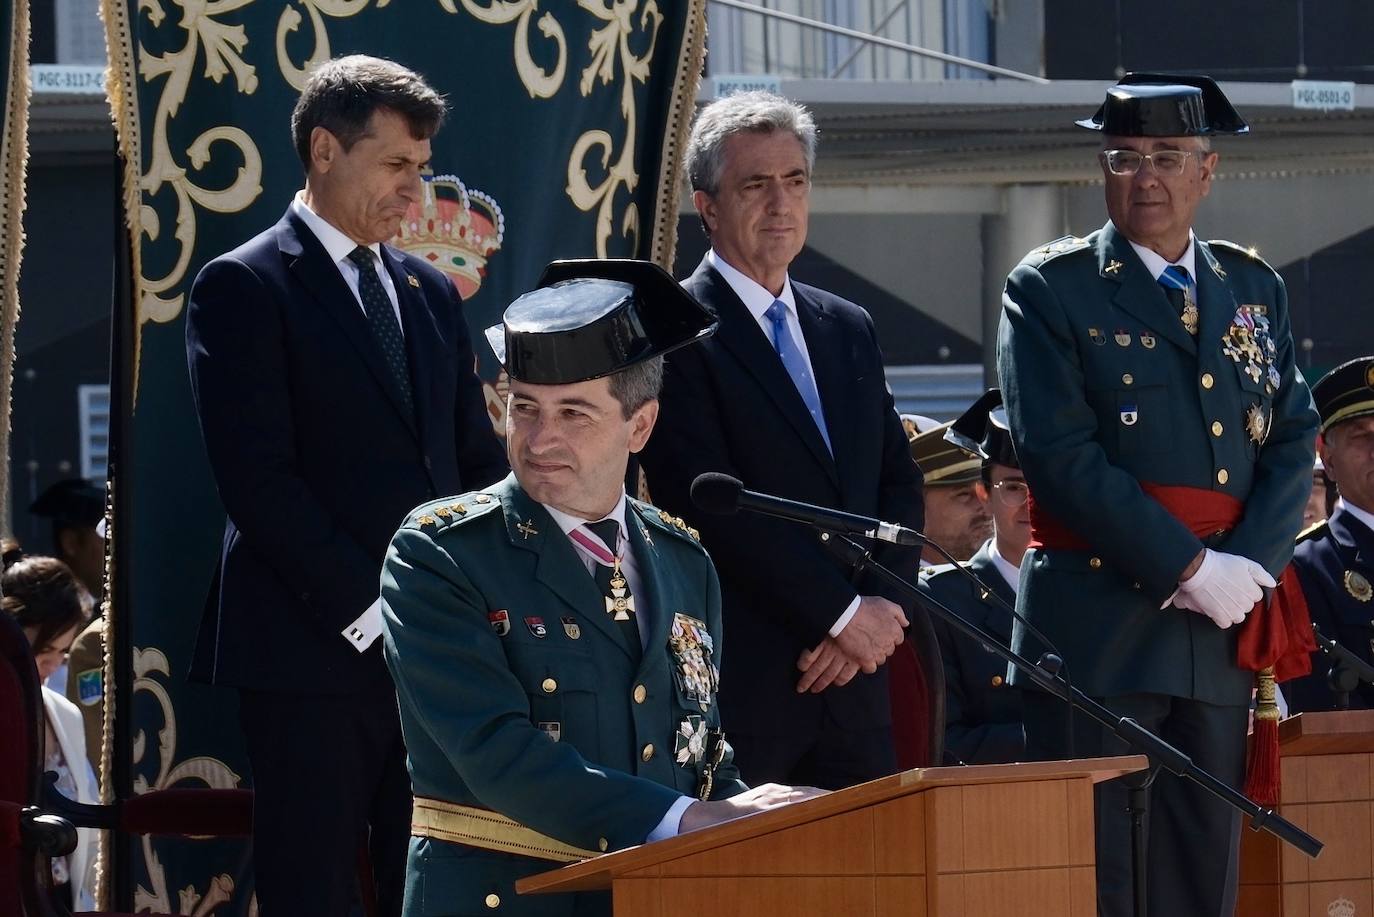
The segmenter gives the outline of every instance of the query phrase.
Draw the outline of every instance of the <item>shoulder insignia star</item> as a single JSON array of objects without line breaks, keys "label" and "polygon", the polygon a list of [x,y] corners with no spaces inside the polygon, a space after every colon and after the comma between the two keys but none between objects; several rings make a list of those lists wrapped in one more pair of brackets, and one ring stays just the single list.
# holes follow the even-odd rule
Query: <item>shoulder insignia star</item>
[{"label": "shoulder insignia star", "polygon": [[427,514],[423,514],[417,518],[416,522],[421,526],[435,525],[436,521],[434,517]]},{"label": "shoulder insignia star", "polygon": [[453,512],[459,515],[465,515],[467,512],[467,508],[465,504],[461,502],[458,502],[453,504],[449,507]]},{"label": "shoulder insignia star", "polygon": [[441,519],[447,520],[452,515],[452,511],[446,506],[441,506],[434,509],[434,514]]}]

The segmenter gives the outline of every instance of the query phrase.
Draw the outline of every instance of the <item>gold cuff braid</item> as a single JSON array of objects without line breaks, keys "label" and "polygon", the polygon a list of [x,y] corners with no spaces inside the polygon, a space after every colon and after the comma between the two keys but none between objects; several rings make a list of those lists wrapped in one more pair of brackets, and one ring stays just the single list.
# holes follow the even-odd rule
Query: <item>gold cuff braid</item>
[{"label": "gold cuff braid", "polygon": [[415,835],[491,850],[516,854],[563,863],[569,863],[600,855],[598,851],[577,848],[535,831],[497,812],[436,799],[416,796],[413,803],[411,832]]}]

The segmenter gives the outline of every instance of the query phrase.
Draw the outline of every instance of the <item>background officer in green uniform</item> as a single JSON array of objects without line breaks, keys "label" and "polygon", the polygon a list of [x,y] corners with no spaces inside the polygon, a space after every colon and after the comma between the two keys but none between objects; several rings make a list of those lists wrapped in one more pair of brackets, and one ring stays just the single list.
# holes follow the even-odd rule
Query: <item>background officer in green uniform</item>
[{"label": "background officer in green uniform", "polygon": [[569,861],[651,841],[811,795],[772,784],[749,790],[740,782],[719,722],[716,692],[722,645],[718,579],[709,558],[682,521],[624,495],[627,458],[642,448],[656,422],[663,353],[711,334],[715,319],[657,267],[645,262],[562,262],[546,271],[545,286],[515,301],[488,337],[511,378],[506,443],[514,474],[491,488],[420,506],[396,533],[382,575],[386,659],[396,683],[415,797],[405,899],[406,915],[537,914],[610,914],[608,895],[515,897],[514,881]]},{"label": "background officer in green uniform", "polygon": [[[980,477],[975,494],[993,520],[992,535],[963,566],[977,577],[980,585],[950,564],[924,568],[919,585],[943,605],[1007,644],[1011,638],[1013,617],[1005,608],[1015,604],[1019,580],[1019,567],[1030,537],[1028,490],[1014,450],[1000,390],[989,390],[945,431],[946,440],[980,460]],[[936,617],[932,617],[943,659],[946,707],[945,750],[947,763],[986,764],[1024,760],[1025,745],[1020,688],[1008,684],[1006,660]]]},{"label": "background officer in green uniform", "polygon": [[[958,560],[968,560],[991,533],[991,520],[985,504],[977,498],[976,486],[980,478],[979,459],[945,439],[950,423],[939,423],[920,415],[904,414],[902,421],[908,436],[910,454],[921,470],[926,508],[925,533],[931,542],[937,544]],[[947,562],[946,558],[928,544],[923,548],[920,564],[921,570]]]},{"label": "background officer in green uniform", "polygon": [[[1024,562],[1018,608],[1055,645],[1076,687],[1166,738],[1221,780],[1239,787],[1244,769],[1248,705],[1255,673],[1237,665],[1237,629],[1262,595],[1289,561],[1310,483],[1316,415],[1295,364],[1284,282],[1268,265],[1236,245],[1196,240],[1191,227],[1197,207],[1210,190],[1218,158],[1209,136],[1249,131],[1215,83],[1206,77],[1129,75],[1111,89],[1095,117],[1077,123],[1102,132],[1101,162],[1109,223],[1085,239],[1065,238],[1031,252],[1007,278],[997,361],[1015,444],[1031,493],[1032,548]],[[1235,903],[1239,821],[1228,807],[1188,782],[1164,773],[1149,792],[1148,883],[1149,914],[1232,916]],[[1099,787],[1097,849],[1099,907],[1106,916],[1132,913],[1129,828],[1121,780]],[[1061,758],[1069,752],[1065,711],[1059,699],[1031,690],[1024,697],[1028,755]],[[1077,756],[1123,753],[1120,742],[1079,715],[1072,749]],[[1033,659],[1046,649],[1015,628],[1014,645]]]},{"label": "background officer in green uniform", "polygon": [[[1370,662],[1374,662],[1374,533],[1374,356],[1364,356],[1336,367],[1315,384],[1312,391],[1323,421],[1319,449],[1327,475],[1337,484],[1340,494],[1330,518],[1301,534],[1292,565],[1297,570],[1313,623],[1328,637]],[[1339,700],[1326,679],[1333,662],[1319,653],[1313,656],[1313,674],[1283,686],[1290,713],[1338,709]],[[1374,708],[1374,687],[1360,682],[1346,697],[1350,709]]]}]

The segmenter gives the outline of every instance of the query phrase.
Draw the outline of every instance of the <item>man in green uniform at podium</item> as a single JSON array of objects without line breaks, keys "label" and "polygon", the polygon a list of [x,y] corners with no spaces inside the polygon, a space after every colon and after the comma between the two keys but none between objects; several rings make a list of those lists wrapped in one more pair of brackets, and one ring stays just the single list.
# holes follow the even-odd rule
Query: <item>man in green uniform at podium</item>
[{"label": "man in green uniform at podium", "polygon": [[543,287],[516,300],[487,336],[510,378],[506,444],[514,475],[485,490],[417,507],[394,538],[382,575],[386,659],[397,687],[415,797],[405,899],[406,915],[610,914],[610,897],[603,893],[516,898],[516,880],[572,861],[666,837],[810,796],[813,792],[768,784],[750,791],[740,781],[718,718],[717,692],[722,643],[718,578],[709,559],[683,521],[626,496],[623,485],[629,454],[640,451],[655,425],[663,354],[713,333],[715,319],[653,263],[557,261],[546,273]]},{"label": "man in green uniform at podium", "polygon": [[[1046,648],[1015,627],[1013,644],[1032,660],[1048,649],[1062,656],[1073,685],[1178,746],[1201,768],[1239,789],[1244,771],[1248,706],[1256,674],[1237,626],[1250,616],[1263,625],[1278,604],[1259,603],[1290,559],[1310,484],[1316,416],[1307,387],[1296,369],[1283,279],[1253,253],[1226,242],[1201,242],[1192,231],[1194,212],[1211,187],[1219,155],[1209,147],[1213,134],[1243,134],[1249,129],[1211,78],[1131,74],[1110,89],[1096,116],[1077,123],[1102,133],[1100,161],[1110,222],[1084,239],[1064,238],[1032,251],[1007,278],[997,360],[1015,446],[1030,492],[1032,542],[1023,566],[1018,608],[1054,645]],[[1228,917],[1235,913],[1239,820],[1231,809],[1194,784],[1165,773],[1150,790],[1147,850],[1150,915]],[[1130,839],[1125,787],[1113,780],[1099,789],[1097,837],[1098,898],[1103,915],[1132,914]],[[1030,689],[1023,696],[1028,755],[1053,758],[1125,753],[1122,743],[1080,714],[1071,746],[1062,701]]]}]

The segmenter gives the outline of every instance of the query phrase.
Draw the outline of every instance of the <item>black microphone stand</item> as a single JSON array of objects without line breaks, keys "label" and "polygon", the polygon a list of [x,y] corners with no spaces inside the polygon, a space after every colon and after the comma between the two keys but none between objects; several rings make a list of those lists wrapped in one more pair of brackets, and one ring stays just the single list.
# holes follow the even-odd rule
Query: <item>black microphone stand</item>
[{"label": "black microphone stand", "polygon": [[1315,859],[1324,844],[1268,808],[1259,805],[1197,765],[1187,755],[1126,716],[1122,718],[1067,683],[1057,673],[1063,661],[1051,654],[1034,664],[978,627],[871,558],[869,550],[843,535],[822,530],[819,536],[823,544],[860,574],[868,572],[908,596],[961,633],[983,644],[1028,676],[1038,686],[1060,698],[1112,732],[1134,750],[1147,756],[1151,763],[1143,780],[1129,786],[1132,826],[1133,899],[1136,917],[1144,917],[1146,902],[1144,828],[1146,791],[1162,768],[1190,780],[1251,819],[1253,831],[1263,829]]},{"label": "black microphone stand", "polygon": [[1333,662],[1327,675],[1328,683],[1336,697],[1336,710],[1346,710],[1349,706],[1349,696],[1361,681],[1374,685],[1374,667],[1360,657],[1331,638],[1324,635],[1318,627],[1314,625],[1313,629],[1319,648]]}]

